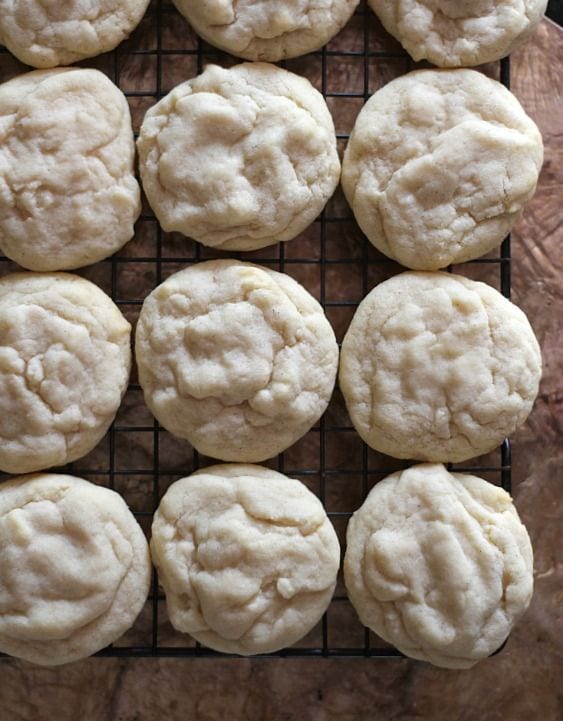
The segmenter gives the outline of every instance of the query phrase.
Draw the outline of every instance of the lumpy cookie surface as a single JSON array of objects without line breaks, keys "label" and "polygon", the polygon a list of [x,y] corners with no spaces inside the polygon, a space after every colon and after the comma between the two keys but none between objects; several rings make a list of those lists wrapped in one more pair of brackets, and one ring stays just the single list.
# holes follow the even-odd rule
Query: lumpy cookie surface
[{"label": "lumpy cookie surface", "polygon": [[15,78],[0,86],[0,248],[4,254],[24,267],[35,271],[52,271],[76,268],[98,262],[120,249],[134,235],[134,224],[140,212],[140,190],[134,175],[134,142],[129,109],[125,96],[104,74],[94,69],[67,68],[35,71]]},{"label": "lumpy cookie surface", "polygon": [[112,50],[133,31],[145,13],[150,0],[0,0],[0,40],[22,62],[37,68],[47,68],[70,64]]},{"label": "lumpy cookie surface", "polygon": [[490,452],[527,419],[537,394],[541,372],[541,354],[536,338],[524,313],[490,286],[457,275],[442,273],[407,272],[394,277],[375,287],[360,304],[342,344],[339,381],[353,424],[366,443],[376,450],[394,457],[439,462],[458,462]]},{"label": "lumpy cookie surface", "polygon": [[174,0],[174,4],[193,26],[196,32],[212,44],[240,57],[250,60],[268,61],[273,62],[302,55],[316,50],[326,43],[345,25],[358,5],[358,0]]},{"label": "lumpy cookie surface", "polygon": [[333,121],[323,98],[306,79],[266,63],[245,63],[229,69],[209,65],[200,76],[178,86],[146,113],[137,142],[143,188],[163,230],[180,232],[208,246],[232,250],[252,250],[294,238],[315,220],[336,188],[340,174]]},{"label": "lumpy cookie surface", "polygon": [[66,464],[84,456],[101,440],[115,416],[127,386],[131,361],[130,338],[131,327],[110,298],[94,284],[80,277],[68,274],[17,273],[0,278],[0,470],[11,473],[23,473]]},{"label": "lumpy cookie surface", "polygon": [[143,305],[136,331],[136,358],[146,403],[163,426],[176,435],[190,441],[199,452],[222,460],[252,462],[263,460],[279,453],[305,434],[326,409],[333,390],[338,360],[338,349],[333,331],[320,305],[304,288],[287,275],[251,264],[225,260],[201,263],[174,274],[150,294]]},{"label": "lumpy cookie surface", "polygon": [[147,597],[151,578],[151,565],[148,544],[141,529],[119,494],[76,477],[52,474],[37,474],[7,481],[0,488],[0,651],[43,665],[59,665],[89,656],[117,639],[132,626]]},{"label": "lumpy cookie surface", "polygon": [[389,83],[372,96],[358,116],[343,161],[342,186],[360,227],[373,245],[386,255],[406,266],[418,270],[433,270],[476,258],[500,245],[534,193],[543,159],[543,144],[539,130],[512,94],[499,83],[475,70],[416,70]]},{"label": "lumpy cookie surface", "polygon": [[497,60],[511,53],[533,32],[543,17],[548,0],[429,0],[399,0],[395,3],[384,0],[368,0],[368,3],[380,19],[386,30],[396,38],[416,61],[425,59],[440,67],[473,66]]},{"label": "lumpy cookie surface", "polygon": [[225,464],[206,468],[173,484],[162,499],[152,526],[151,552],[166,594],[168,614],[174,627],[215,650],[244,655],[272,652],[297,642],[320,620],[332,597],[340,560],[339,546],[336,534],[319,500],[300,482],[264,467],[232,464]]},{"label": "lumpy cookie surface", "polygon": [[348,524],[344,570],[346,587],[350,598],[362,622],[408,656],[448,668],[469,668],[498,649],[529,604],[533,588],[533,554],[529,537],[508,494],[503,490],[475,476],[448,472],[444,466],[424,464],[393,474],[377,484]]}]

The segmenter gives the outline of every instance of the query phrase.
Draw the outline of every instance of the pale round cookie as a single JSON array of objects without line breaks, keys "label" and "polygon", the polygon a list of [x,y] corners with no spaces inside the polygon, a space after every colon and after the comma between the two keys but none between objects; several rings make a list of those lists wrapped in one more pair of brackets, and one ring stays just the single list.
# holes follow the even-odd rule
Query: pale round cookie
[{"label": "pale round cookie", "polygon": [[336,188],[340,174],[333,121],[323,98],[305,78],[265,63],[244,63],[229,69],[211,65],[199,76],[178,86],[146,113],[137,143],[142,184],[150,204],[164,231],[178,231],[208,246],[231,250],[252,250],[294,238],[315,220]]},{"label": "pale round cookie", "polygon": [[23,473],[66,464],[87,454],[101,440],[113,420],[127,386],[131,362],[130,325],[108,296],[93,283],[74,275],[58,273],[47,274],[19,273],[0,278],[0,470],[11,473]]},{"label": "pale round cookie", "polygon": [[124,95],[106,76],[97,70],[72,68],[30,72],[0,85],[0,249],[7,256],[28,269],[40,271],[63,270],[92,264],[116,252],[133,236],[135,222],[140,212],[140,190],[134,175],[134,142],[128,105]]},{"label": "pale round cookie", "polygon": [[68,475],[37,474],[10,480],[0,485],[0,595],[2,612],[0,616],[0,651],[38,664],[52,666],[70,662],[89,656],[115,641],[131,627],[146,601],[151,579],[151,563],[148,545],[142,530],[122,498],[114,491]]},{"label": "pale round cookie", "polygon": [[198,34],[211,44],[232,54],[246,59],[275,62],[287,58],[297,57],[316,50],[323,46],[344,27],[359,4],[359,0],[270,0],[173,0],[176,7],[187,19]]},{"label": "pale round cookie", "polygon": [[37,68],[47,68],[69,64],[112,50],[136,28],[145,12],[150,0],[2,0],[0,16],[0,41],[22,62]]},{"label": "pale round cookie", "polygon": [[166,492],[154,517],[150,548],[166,597],[169,619],[176,629],[189,634],[204,645],[219,651],[244,655],[272,652],[293,644],[305,636],[321,618],[331,600],[340,563],[340,551],[336,533],[319,500],[301,482],[261,466],[226,464],[206,468],[176,482]]},{"label": "pale round cookie", "polygon": [[443,465],[422,464],[393,474],[376,484],[359,510],[353,515],[348,527],[344,572],[347,591],[362,623],[408,656],[448,668],[469,668],[498,649],[529,604],[533,589],[533,554],[530,540],[508,493],[478,477],[447,471]]},{"label": "pale round cookie", "polygon": [[359,225],[372,244],[387,256],[410,268],[421,270],[433,270],[479,257],[499,245],[519,217],[526,202],[533,196],[543,159],[543,146],[540,132],[513,95],[499,83],[475,70],[417,70],[394,80],[375,93],[360,112],[345,153],[342,170],[342,186]]},{"label": "pale round cookie", "polygon": [[490,452],[527,419],[537,394],[541,372],[541,354],[536,338],[524,313],[490,286],[456,275],[444,273],[405,272],[376,286],[360,304],[342,344],[339,381],[352,422],[363,440],[374,449],[395,457],[437,462],[458,462]]},{"label": "pale round cookie", "polygon": [[368,0],[368,4],[378,16],[385,29],[397,39],[414,60],[428,60],[439,67],[473,66],[498,60],[514,51],[535,29],[543,17],[548,0],[435,0],[401,0],[395,3],[384,0]]},{"label": "pale round cookie", "polygon": [[136,331],[136,356],[140,381],[147,405],[162,425],[173,434],[187,440],[201,453],[221,460],[255,462],[277,455],[305,434],[320,417],[328,405],[334,386],[338,360],[338,348],[333,331],[319,303],[290,276],[256,265],[228,260],[215,260],[191,266],[171,276],[148,296],[143,305]]}]

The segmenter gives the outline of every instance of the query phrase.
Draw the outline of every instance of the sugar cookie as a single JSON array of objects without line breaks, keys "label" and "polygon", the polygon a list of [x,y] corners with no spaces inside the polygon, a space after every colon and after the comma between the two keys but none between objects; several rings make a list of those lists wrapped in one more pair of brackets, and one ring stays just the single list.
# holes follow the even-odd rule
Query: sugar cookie
[{"label": "sugar cookie", "polygon": [[426,70],[412,72],[389,83],[371,97],[358,116],[343,160],[342,185],[358,223],[373,245],[386,255],[408,267],[419,270],[433,270],[476,258],[498,246],[520,216],[524,206],[534,193],[543,158],[542,138],[536,125],[526,114],[517,99],[499,83],[474,70]]},{"label": "sugar cookie", "polygon": [[66,464],[85,455],[101,440],[115,416],[128,382],[131,360],[130,325],[109,297],[94,284],[78,276],[59,273],[44,274],[18,273],[0,278],[0,470],[12,473],[23,473]]},{"label": "sugar cookie", "polygon": [[395,457],[441,462],[457,462],[489,452],[527,419],[537,394],[541,372],[541,356],[536,338],[524,313],[490,286],[456,275],[444,273],[406,272],[377,285],[360,304],[343,342],[339,380],[353,424],[366,443],[375,449]]},{"label": "sugar cookie", "polygon": [[316,50],[327,43],[348,21],[358,5],[360,0],[288,0],[231,0],[172,0],[179,11],[186,17],[197,33],[210,43],[234,55],[247,59],[273,62],[302,55]]},{"label": "sugar cookie", "polygon": [[548,0],[480,0],[476,2],[469,0],[402,0],[392,3],[387,0],[367,0],[370,6],[378,16],[386,30],[396,38],[416,61],[425,59],[440,67],[472,66],[500,59],[515,50],[535,29],[543,17]]},{"label": "sugar cookie", "polygon": [[188,440],[200,452],[222,460],[251,462],[260,461],[278,454],[306,433],[326,409],[334,386],[338,360],[338,349],[333,331],[319,303],[290,276],[252,264],[225,260],[217,260],[194,265],[171,276],[148,296],[143,305],[136,331],[136,355],[140,381],[147,404],[161,424],[172,433]]},{"label": "sugar cookie", "polygon": [[0,16],[0,40],[20,61],[38,68],[47,68],[70,64],[112,50],[130,34],[141,21],[150,0],[3,0]]},{"label": "sugar cookie", "polygon": [[208,246],[230,250],[252,250],[294,238],[315,220],[336,188],[341,173],[333,122],[323,97],[306,79],[266,63],[245,63],[229,69],[209,65],[202,75],[178,86],[146,113],[137,142],[143,188],[163,230],[180,232]]},{"label": "sugar cookie", "polygon": [[318,622],[329,604],[335,587],[341,555],[336,534],[319,500],[300,482],[261,466],[226,464],[206,468],[173,484],[163,498],[155,515],[152,528],[151,552],[166,594],[168,612],[172,625],[214,650],[245,655],[272,652],[297,642]]},{"label": "sugar cookie", "polygon": [[103,73],[92,69],[72,68],[30,72],[0,85],[0,250],[7,256],[26,268],[38,271],[64,270],[92,264],[118,251],[134,235],[134,224],[140,212],[140,190],[134,175],[134,143],[129,108],[124,95]]},{"label": "sugar cookie", "polygon": [[533,554],[528,534],[520,519],[508,493],[478,477],[448,472],[443,465],[422,464],[396,473],[377,483],[349,524],[344,565],[345,581],[349,596],[363,623],[408,656],[448,668],[469,668],[498,649],[506,639],[513,625],[528,607],[533,591]]},{"label": "sugar cookie", "polygon": [[115,641],[132,626],[147,598],[151,576],[151,563],[147,541],[140,527],[119,494],[76,477],[52,474],[34,474],[0,484],[0,600],[0,651],[43,665],[59,665],[86,657]]}]

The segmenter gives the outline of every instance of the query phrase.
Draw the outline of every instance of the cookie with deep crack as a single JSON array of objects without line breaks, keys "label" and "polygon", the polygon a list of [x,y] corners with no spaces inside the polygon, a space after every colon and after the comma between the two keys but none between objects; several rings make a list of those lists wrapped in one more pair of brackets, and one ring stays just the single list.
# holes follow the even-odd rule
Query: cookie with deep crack
[{"label": "cookie with deep crack", "polygon": [[344,573],[349,597],[363,623],[408,656],[448,668],[469,668],[498,649],[530,603],[533,587],[533,554],[530,540],[508,493],[478,477],[447,471],[443,465],[422,464],[393,474],[376,484],[359,510],[355,512],[348,526]]},{"label": "cookie with deep crack", "polygon": [[263,63],[244,63],[229,69],[209,65],[201,75],[178,86],[146,113],[137,143],[142,184],[149,201],[164,231],[178,231],[208,246],[231,250],[252,250],[294,238],[316,219],[335,190],[340,174],[333,121],[322,95],[305,79],[275,66]]},{"label": "cookie with deep crack", "polygon": [[342,186],[360,227],[373,245],[386,255],[404,265],[417,270],[433,270],[476,258],[498,247],[521,214],[526,203],[534,194],[543,158],[543,146],[540,132],[513,95],[499,83],[475,70],[417,70],[392,81],[374,94],[359,114],[345,153],[342,170]]},{"label": "cookie with deep crack", "polygon": [[186,17],[197,33],[211,44],[232,54],[249,60],[274,62],[287,58],[292,58],[317,50],[331,40],[346,24],[359,4],[358,0],[262,0],[179,0],[172,0],[179,11]]},{"label": "cookie with deep crack", "polygon": [[171,276],[148,296],[143,305],[136,331],[136,355],[139,377],[146,403],[161,424],[176,436],[187,439],[200,453],[223,460],[249,462],[261,461],[280,453],[306,433],[326,409],[333,390],[338,360],[338,348],[333,331],[319,303],[290,276],[257,265],[226,260],[215,260],[191,266]]},{"label": "cookie with deep crack", "polygon": [[1,603],[0,624],[0,651],[42,665],[61,665],[89,656],[115,641],[131,627],[146,601],[151,579],[151,563],[148,545],[142,530],[120,495],[111,490],[72,476],[52,474],[37,474],[9,480],[0,485],[0,592]]},{"label": "cookie with deep crack", "polygon": [[0,41],[22,62],[33,67],[44,68],[66,65],[110,51],[127,38],[140,22],[150,0],[58,0],[54,2],[47,0],[0,0]]},{"label": "cookie with deep crack", "polygon": [[340,562],[340,551],[337,537],[320,501],[301,482],[261,466],[225,464],[206,468],[176,482],[166,492],[155,515],[152,527],[151,552],[166,594],[167,610],[172,625],[209,647],[224,652],[246,655],[274,652],[303,638],[320,619],[331,601]]},{"label": "cookie with deep crack", "polygon": [[24,267],[35,271],[49,271],[76,268],[97,262],[119,250],[134,235],[134,224],[140,212],[140,190],[134,175],[134,142],[129,109],[125,96],[104,74],[94,69],[71,68],[35,71],[16,77],[0,86],[0,249],[4,254]]},{"label": "cookie with deep crack", "polygon": [[513,52],[535,29],[543,17],[548,0],[480,0],[476,2],[469,0],[402,0],[396,3],[385,0],[368,0],[368,4],[378,16],[386,30],[400,42],[415,61],[427,60],[440,67],[473,66],[497,60]]},{"label": "cookie with deep crack", "polygon": [[69,463],[87,454],[102,438],[114,418],[126,389],[131,365],[130,325],[110,298],[94,284],[78,276],[59,273],[42,274],[18,273],[0,278],[0,470],[11,473],[24,473]]},{"label": "cookie with deep crack", "polygon": [[537,394],[541,372],[541,354],[536,338],[524,313],[490,286],[457,275],[442,273],[406,272],[377,285],[362,302],[356,312],[342,344],[339,381],[352,422],[363,440],[374,449],[395,457],[437,462],[458,462],[490,452],[527,419]]}]

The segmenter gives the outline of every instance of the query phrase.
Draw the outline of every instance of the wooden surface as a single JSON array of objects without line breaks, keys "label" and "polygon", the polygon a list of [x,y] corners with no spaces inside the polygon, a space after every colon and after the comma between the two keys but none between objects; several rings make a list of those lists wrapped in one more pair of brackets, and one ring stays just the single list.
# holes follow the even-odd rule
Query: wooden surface
[{"label": "wooden surface", "polygon": [[563,169],[561,81],[563,74],[563,46],[561,29],[546,20],[528,44],[512,57],[513,90],[542,130],[547,153],[538,191],[513,237],[513,299],[527,312],[542,344],[545,368],[540,396],[528,424],[514,437],[514,497],[519,510],[530,531],[535,550],[536,588],[532,605],[502,653],[469,671],[452,672],[409,661],[346,660],[316,661],[284,660],[133,660],[93,659],[55,670],[37,668],[12,659],[0,663],[0,721],[155,721],[245,719],[251,720],[340,721],[413,721],[424,718],[434,721],[560,721],[563,717],[561,690],[563,671],[563,565],[561,508],[563,499],[563,358],[561,336],[563,316]]}]

